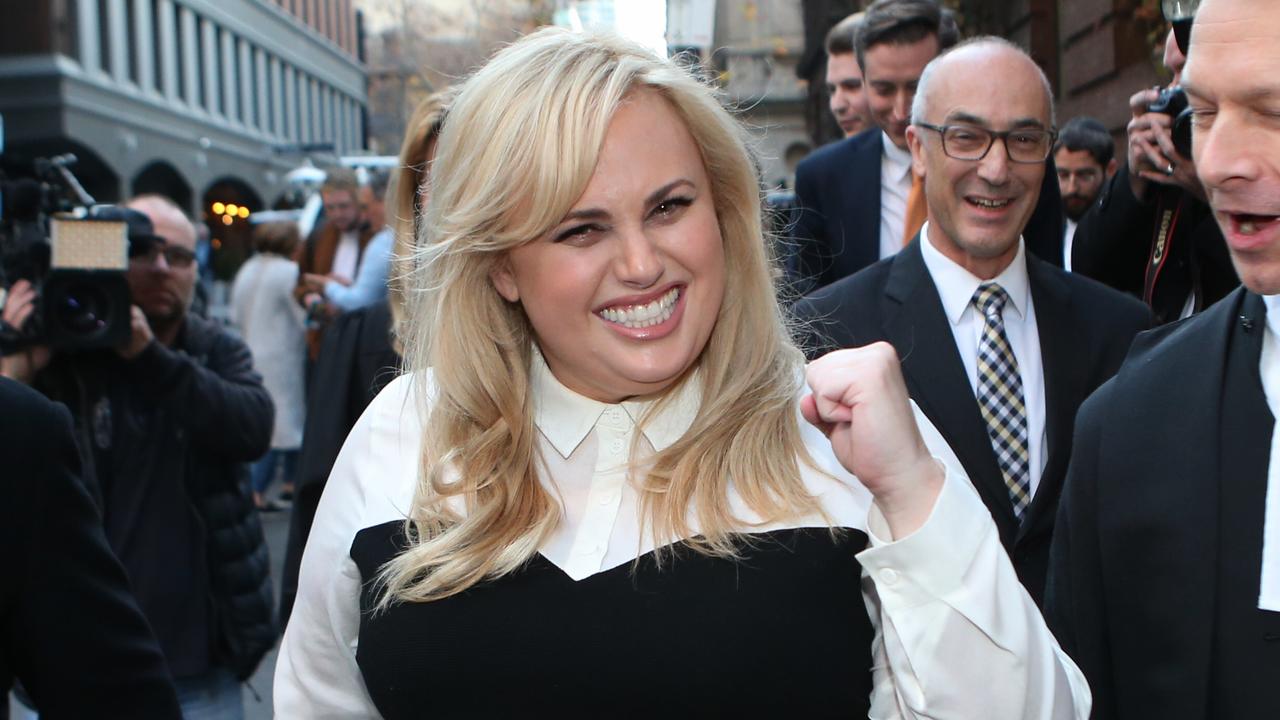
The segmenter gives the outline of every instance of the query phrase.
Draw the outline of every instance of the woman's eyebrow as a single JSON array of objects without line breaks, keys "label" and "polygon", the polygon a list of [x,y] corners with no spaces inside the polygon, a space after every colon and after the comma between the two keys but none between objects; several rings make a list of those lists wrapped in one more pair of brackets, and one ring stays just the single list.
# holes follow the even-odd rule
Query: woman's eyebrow
[{"label": "woman's eyebrow", "polygon": [[[561,222],[572,220],[597,220],[609,217],[608,211],[600,208],[582,208],[568,212]],[[692,180],[685,178],[679,178],[662,186],[650,194],[646,199],[646,204],[653,204],[659,201],[674,189],[682,185],[687,185],[691,187],[696,187]]]}]

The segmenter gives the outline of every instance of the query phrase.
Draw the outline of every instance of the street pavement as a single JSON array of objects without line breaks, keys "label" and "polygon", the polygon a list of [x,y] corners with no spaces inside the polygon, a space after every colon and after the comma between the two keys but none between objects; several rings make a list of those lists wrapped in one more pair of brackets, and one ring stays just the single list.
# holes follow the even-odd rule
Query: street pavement
[{"label": "street pavement", "polygon": [[[278,650],[278,646],[265,657],[256,673],[243,690],[246,720],[269,720],[272,716],[272,681]],[[260,513],[270,554],[273,597],[278,607],[280,595],[280,587],[285,550],[287,542],[289,520],[291,512]]]}]

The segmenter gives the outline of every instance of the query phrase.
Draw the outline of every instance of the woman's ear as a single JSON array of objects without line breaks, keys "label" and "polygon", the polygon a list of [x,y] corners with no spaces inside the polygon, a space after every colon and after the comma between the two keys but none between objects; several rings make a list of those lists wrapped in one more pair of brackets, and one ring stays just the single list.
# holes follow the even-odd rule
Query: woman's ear
[{"label": "woman's ear", "polygon": [[519,298],[519,291],[510,265],[509,258],[504,257],[496,263],[489,273],[491,282],[499,295],[509,302],[517,302]]}]

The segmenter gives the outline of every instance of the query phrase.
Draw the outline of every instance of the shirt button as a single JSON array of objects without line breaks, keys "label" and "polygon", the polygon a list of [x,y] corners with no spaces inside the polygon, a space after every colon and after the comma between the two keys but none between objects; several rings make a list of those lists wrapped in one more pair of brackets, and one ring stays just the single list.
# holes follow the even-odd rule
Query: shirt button
[{"label": "shirt button", "polygon": [[611,450],[616,453],[621,453],[624,449],[624,444],[622,440],[614,440],[611,444]]},{"label": "shirt button", "polygon": [[618,500],[618,493],[610,493],[600,497],[599,504],[606,507],[613,504]]},{"label": "shirt button", "polygon": [[897,583],[900,577],[899,573],[895,570],[891,568],[886,568],[881,570],[879,574],[881,581],[886,585],[891,586]]}]

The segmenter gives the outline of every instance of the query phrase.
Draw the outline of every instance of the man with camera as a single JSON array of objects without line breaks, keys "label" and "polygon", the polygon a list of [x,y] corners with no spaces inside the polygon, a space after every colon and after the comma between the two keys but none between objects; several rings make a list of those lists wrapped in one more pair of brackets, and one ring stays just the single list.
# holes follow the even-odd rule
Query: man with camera
[{"label": "man with camera", "polygon": [[1167,35],[1163,62],[1174,76],[1168,89],[1146,88],[1130,98],[1132,119],[1128,125],[1128,161],[1104,188],[1099,202],[1079,221],[1073,243],[1071,269],[1143,299],[1152,309],[1158,323],[1172,322],[1208,307],[1239,285],[1222,234],[1212,216],[1190,152],[1190,117],[1180,85],[1191,20],[1183,19]]},{"label": "man with camera", "polygon": [[[275,640],[267,550],[250,494],[247,464],[267,451],[273,423],[273,407],[245,345],[213,323],[189,313],[196,279],[194,226],[174,203],[160,196],[142,196],[123,207],[96,211],[94,217],[126,223],[129,245],[126,277],[132,301],[127,339],[110,349],[53,352],[36,344],[2,359],[0,373],[28,383],[67,406],[74,415],[86,483],[101,508],[107,539],[128,572],[140,606],[154,630],[176,684],[185,717],[238,718],[243,712],[238,682],[248,678]],[[4,321],[22,327],[33,314],[34,293],[18,282],[4,308]]]}]

